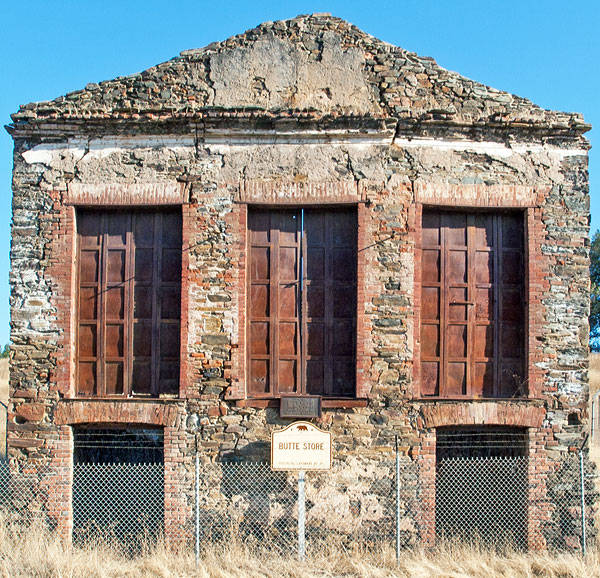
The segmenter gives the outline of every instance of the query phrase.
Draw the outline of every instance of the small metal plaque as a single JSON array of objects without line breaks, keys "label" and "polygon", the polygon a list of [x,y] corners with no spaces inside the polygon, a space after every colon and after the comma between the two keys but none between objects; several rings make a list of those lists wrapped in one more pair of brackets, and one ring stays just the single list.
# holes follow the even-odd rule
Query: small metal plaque
[{"label": "small metal plaque", "polygon": [[284,418],[317,418],[321,417],[321,396],[287,396],[280,399],[280,416]]}]

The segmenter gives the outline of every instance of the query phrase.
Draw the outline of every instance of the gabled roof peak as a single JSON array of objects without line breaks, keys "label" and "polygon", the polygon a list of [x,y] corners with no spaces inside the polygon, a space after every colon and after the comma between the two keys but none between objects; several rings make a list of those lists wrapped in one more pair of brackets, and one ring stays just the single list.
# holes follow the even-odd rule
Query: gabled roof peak
[{"label": "gabled roof peak", "polygon": [[68,94],[53,101],[23,106],[13,117],[14,123],[37,123],[46,121],[95,119],[110,122],[130,119],[156,121],[203,118],[208,114],[214,119],[220,110],[228,119],[239,112],[259,117],[310,115],[313,119],[357,116],[396,119],[399,123],[465,126],[505,126],[585,131],[587,127],[580,115],[546,111],[527,100],[483,85],[440,67],[433,58],[420,56],[375,38],[342,19],[326,13],[298,15],[291,19],[264,23],[243,33],[198,49],[184,50],[178,57],[136,74],[86,86],[84,90]]}]

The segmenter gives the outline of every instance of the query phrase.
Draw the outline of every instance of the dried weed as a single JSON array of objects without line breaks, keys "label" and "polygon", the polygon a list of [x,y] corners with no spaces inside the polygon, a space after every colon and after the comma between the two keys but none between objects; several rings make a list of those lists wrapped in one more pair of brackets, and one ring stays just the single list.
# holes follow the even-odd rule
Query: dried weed
[{"label": "dried weed", "polygon": [[385,578],[582,578],[600,577],[600,559],[596,551],[583,559],[578,555],[564,554],[555,556],[545,553],[524,554],[510,551],[500,555],[478,546],[452,545],[429,551],[408,551],[403,553],[398,566],[392,549],[369,552],[330,551],[326,554],[313,556],[302,562],[298,562],[292,550],[288,556],[254,553],[242,543],[231,544],[225,549],[216,547],[204,550],[197,568],[193,554],[188,551],[173,552],[160,545],[135,558],[128,556],[121,547],[100,542],[84,548],[73,547],[41,527],[34,527],[26,530],[0,521],[0,576],[4,578],[149,578]]}]

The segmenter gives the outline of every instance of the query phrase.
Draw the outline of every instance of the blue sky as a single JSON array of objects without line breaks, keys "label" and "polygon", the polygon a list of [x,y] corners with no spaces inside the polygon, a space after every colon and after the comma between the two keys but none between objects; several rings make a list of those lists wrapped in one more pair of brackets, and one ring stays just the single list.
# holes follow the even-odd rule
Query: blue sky
[{"label": "blue sky", "polygon": [[[98,2],[79,0],[28,0],[24,2],[5,1],[2,8],[0,43],[0,118],[4,126],[21,103],[52,99],[89,83],[135,73],[178,55],[182,50],[201,47],[234,35],[265,21],[282,19],[313,12],[328,12],[347,20],[380,39],[437,60],[440,65],[475,80],[527,98],[545,108],[584,113],[586,121],[597,127],[587,135],[597,149],[600,131],[600,2],[594,0],[382,0],[371,2],[349,0],[279,2],[228,0],[224,2],[133,0],[105,0]],[[0,346],[9,340],[8,274],[9,265],[12,141],[6,131],[0,131]],[[590,151],[592,231],[600,227],[600,199],[594,194],[600,182],[600,151]]]}]

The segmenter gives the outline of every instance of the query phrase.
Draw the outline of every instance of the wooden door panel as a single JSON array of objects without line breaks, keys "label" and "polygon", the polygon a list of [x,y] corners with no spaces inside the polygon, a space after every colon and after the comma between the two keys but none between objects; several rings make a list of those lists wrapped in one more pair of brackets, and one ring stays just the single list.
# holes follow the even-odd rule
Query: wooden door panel
[{"label": "wooden door panel", "polygon": [[105,312],[107,320],[123,320],[125,313],[124,307],[125,305],[125,290],[124,286],[113,286],[105,290],[106,310]]},{"label": "wooden door panel", "polygon": [[124,354],[124,328],[122,324],[115,325],[113,324],[106,324],[105,337],[106,341],[105,350],[105,354],[107,358],[123,358]]},{"label": "wooden door panel", "polygon": [[421,353],[424,358],[438,358],[440,350],[439,327],[437,324],[433,325],[423,323],[421,329]]},{"label": "wooden door panel", "polygon": [[[181,299],[181,214],[176,211],[147,211],[141,210],[128,212],[102,211],[82,211],[78,213],[79,279],[79,327],[78,354],[80,358],[77,391],[85,395],[122,395],[137,394],[157,396],[166,392],[165,386],[173,393],[173,379],[160,380],[161,362],[179,364],[180,303]],[[92,334],[87,330],[90,318],[96,321]]]},{"label": "wooden door panel", "polygon": [[446,396],[449,397],[462,396],[466,394],[466,384],[467,366],[466,362],[448,362],[446,365]]},{"label": "wooden door panel", "polygon": [[151,395],[152,373],[152,365],[150,359],[144,360],[134,359],[133,364],[132,375],[133,393],[143,395]]},{"label": "wooden door panel", "polygon": [[151,285],[140,285],[136,283],[134,291],[133,315],[134,319],[152,319],[153,315],[153,293]]},{"label": "wooden door panel", "polygon": [[440,265],[440,251],[437,249],[423,249],[422,254],[422,281],[424,284],[431,283],[436,283],[440,281],[441,272]]},{"label": "wooden door panel", "polygon": [[88,362],[80,361],[78,365],[78,381],[77,385],[78,389],[78,394],[85,396],[97,394],[97,367],[95,362]]},{"label": "wooden door panel", "polygon": [[79,328],[79,358],[95,358],[97,354],[97,328],[95,324],[93,325],[81,324]]},{"label": "wooden door panel", "polygon": [[101,225],[102,219],[99,213],[88,212],[89,213],[78,214],[77,223],[79,241],[81,248],[92,247],[97,247],[100,245]]},{"label": "wooden door panel", "polygon": [[80,253],[80,283],[97,283],[99,279],[99,250],[82,250]]},{"label": "wooden door panel", "polygon": [[524,304],[523,215],[516,213],[464,213],[426,210],[423,214],[422,248],[421,329],[421,395],[459,396],[468,395],[489,397],[515,395],[515,383],[522,380],[524,361]]},{"label": "wooden door panel", "polygon": [[477,397],[489,398],[494,397],[494,366],[493,362],[476,362],[473,378],[472,394]]},{"label": "wooden door panel", "polygon": [[270,280],[270,249],[267,247],[252,247],[251,268],[251,280]]},{"label": "wooden door panel", "polygon": [[181,302],[181,288],[179,284],[172,286],[167,286],[163,287],[160,296],[159,294],[160,306],[160,318],[163,320],[179,321],[180,316]]},{"label": "wooden door panel", "polygon": [[440,363],[436,361],[425,361],[423,360],[421,364],[421,395],[426,396],[436,396],[440,394],[440,390],[439,373]]},{"label": "wooden door panel", "polygon": [[332,297],[332,315],[334,319],[349,319],[354,320],[356,315],[356,288],[352,285],[347,286],[336,286],[334,295]]},{"label": "wooden door panel", "polygon": [[[155,219],[153,213],[142,214],[136,215],[135,222],[133,229],[133,236],[135,247],[139,249],[142,248],[147,248],[154,249],[154,231],[155,225],[154,221]],[[176,232],[177,227],[175,227]]]},{"label": "wooden door panel", "polygon": [[279,318],[295,319],[297,316],[297,285],[295,281],[290,281],[289,283],[280,285],[278,298],[279,304]]},{"label": "wooden door panel", "polygon": [[98,291],[96,287],[81,287],[79,294],[79,317],[81,321],[88,320],[96,320],[98,312]]},{"label": "wooden door panel", "polygon": [[306,279],[314,282],[323,281],[325,277],[325,249],[322,247],[318,247],[308,246],[305,252],[306,257],[305,261],[306,267]]},{"label": "wooden door panel", "polygon": [[445,228],[445,243],[447,247],[466,247],[467,243],[467,215],[463,213],[456,213],[450,212],[444,214]]},{"label": "wooden door panel", "polygon": [[106,395],[121,395],[124,393],[123,374],[123,362],[106,361],[104,370],[105,376],[105,391]]},{"label": "wooden door panel", "polygon": [[460,325],[450,324],[447,328],[446,350],[447,356],[449,360],[459,358],[466,359],[467,355],[467,336],[468,328],[466,324]]},{"label": "wooden door panel", "polygon": [[263,285],[255,284],[251,286],[250,295],[250,301],[252,305],[252,314],[254,319],[263,318],[269,318],[270,289],[269,285]]},{"label": "wooden door panel", "polygon": [[269,377],[270,373],[269,368],[269,359],[259,359],[253,358],[250,362],[250,370],[249,393],[254,396],[266,394],[270,392],[270,381]]},{"label": "wooden door panel", "polygon": [[175,359],[179,357],[180,341],[180,335],[179,326],[177,323],[167,322],[162,322],[160,325],[160,352],[161,360]]},{"label": "wooden door panel", "polygon": [[436,246],[440,245],[440,236],[441,228],[440,224],[441,212],[424,211],[422,217],[422,242],[423,246]]},{"label": "wooden door panel", "polygon": [[[349,363],[355,366],[356,286],[356,209],[310,209],[278,210],[250,209],[248,215],[250,253],[249,264],[249,394],[275,396],[289,392],[341,395],[355,388],[354,377],[348,381],[347,370],[334,371],[333,365],[345,368]],[[254,324],[268,321],[268,331],[264,325],[255,338]],[[299,278],[301,257],[303,261],[303,280]],[[344,385],[333,385],[341,382],[343,375]]]},{"label": "wooden door panel", "polygon": [[269,355],[270,331],[270,322],[252,321],[250,328],[250,341],[251,353],[255,355]]},{"label": "wooden door panel", "polygon": [[421,315],[422,319],[429,321],[432,320],[439,320],[440,316],[440,305],[439,301],[440,297],[440,289],[437,287],[423,287],[422,292],[422,304]]},{"label": "wooden door panel", "polygon": [[307,320],[323,319],[325,316],[325,288],[321,285],[314,285],[315,281],[311,279],[310,281],[306,280],[305,283],[305,297],[307,305],[306,310]]},{"label": "wooden door panel", "polygon": [[278,379],[277,388],[279,393],[298,393],[297,384],[297,377],[298,371],[296,359],[290,359],[280,358],[278,365]]},{"label": "wooden door panel", "polygon": [[144,357],[150,359],[152,352],[153,326],[151,322],[136,322],[133,327],[133,355],[137,358]]},{"label": "wooden door panel", "polygon": [[491,251],[482,251],[480,250],[475,252],[475,281],[478,285],[483,284],[494,284],[494,253]]}]

